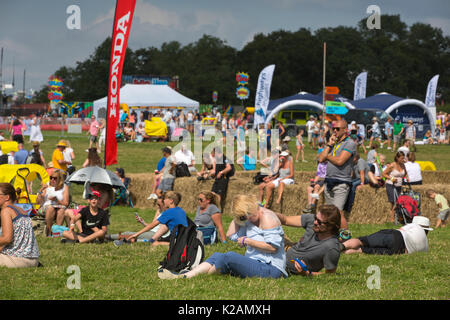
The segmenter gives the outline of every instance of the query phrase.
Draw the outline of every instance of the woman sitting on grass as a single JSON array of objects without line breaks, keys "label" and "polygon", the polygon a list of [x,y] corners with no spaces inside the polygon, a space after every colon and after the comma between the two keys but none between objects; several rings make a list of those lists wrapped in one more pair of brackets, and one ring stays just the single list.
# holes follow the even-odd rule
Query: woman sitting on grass
[{"label": "woman sitting on grass", "polygon": [[218,232],[221,242],[226,242],[226,238],[222,222],[222,214],[217,206],[218,202],[218,195],[208,191],[202,191],[198,196],[198,203],[199,203],[194,221],[195,224],[200,227],[215,227],[214,235],[211,240],[211,244],[215,242],[216,234]]},{"label": "woman sitting on grass", "polygon": [[203,274],[212,274],[216,273],[229,274],[243,278],[249,277],[272,278],[280,278],[288,276],[285,270],[286,264],[286,257],[284,249],[284,233],[280,222],[275,213],[267,209],[260,207],[255,196],[239,195],[235,197],[232,205],[234,218],[229,227],[227,234],[231,241],[236,241],[239,246],[248,248],[244,256],[232,251],[225,253],[214,253],[212,256],[192,270],[183,274],[176,274],[162,268],[157,274],[161,279],[190,278]]},{"label": "woman sitting on grass", "polygon": [[14,204],[17,200],[17,196],[16,191],[10,183],[0,183],[0,194],[1,224],[2,233],[0,233],[0,266],[4,266],[12,268],[35,267],[39,265],[38,259],[40,254],[37,242],[34,233],[31,220],[22,209],[15,206]]},{"label": "woman sitting on grass", "polygon": [[45,213],[46,227],[46,234],[48,237],[51,233],[51,228],[56,217],[56,224],[61,226],[64,222],[65,214],[65,210],[69,203],[69,187],[64,184],[64,175],[62,170],[55,169],[50,176],[50,186],[45,185],[39,190],[36,202],[42,204],[42,209]]},{"label": "woman sitting on grass", "polygon": [[[70,225],[69,230],[63,232],[63,238],[60,242],[65,243],[71,242],[84,243],[91,242],[95,240],[103,241],[107,231],[107,227],[109,224],[109,217],[107,212],[99,208],[98,205],[100,194],[98,191],[92,191],[88,200],[89,206],[83,208],[75,216],[71,211],[67,211],[67,215],[70,220]],[[75,233],[75,223],[81,219],[81,231],[79,228]]]}]

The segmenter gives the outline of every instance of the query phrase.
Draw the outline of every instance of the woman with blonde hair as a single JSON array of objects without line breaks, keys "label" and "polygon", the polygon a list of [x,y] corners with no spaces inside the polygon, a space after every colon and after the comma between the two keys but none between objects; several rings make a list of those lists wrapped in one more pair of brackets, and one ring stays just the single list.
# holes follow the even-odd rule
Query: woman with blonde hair
[{"label": "woman with blonde hair", "polygon": [[236,242],[241,247],[246,247],[246,254],[242,255],[232,251],[225,253],[214,253],[212,256],[192,270],[183,274],[176,274],[164,269],[157,274],[161,279],[190,278],[203,274],[212,274],[216,273],[229,274],[243,278],[249,277],[272,278],[280,278],[288,276],[285,270],[286,264],[286,257],[284,249],[284,233],[280,221],[274,212],[259,206],[256,196],[243,195],[239,195],[234,198],[232,206],[233,218],[227,233],[229,239]]},{"label": "woman with blonde hair", "polygon": [[62,170],[54,170],[50,176],[49,186],[45,185],[41,188],[38,194],[36,201],[41,204],[44,212],[45,212],[46,228],[46,234],[48,237],[51,233],[51,228],[56,215],[56,225],[62,225],[64,221],[65,215],[65,209],[69,204],[69,187],[64,184],[65,177]]}]

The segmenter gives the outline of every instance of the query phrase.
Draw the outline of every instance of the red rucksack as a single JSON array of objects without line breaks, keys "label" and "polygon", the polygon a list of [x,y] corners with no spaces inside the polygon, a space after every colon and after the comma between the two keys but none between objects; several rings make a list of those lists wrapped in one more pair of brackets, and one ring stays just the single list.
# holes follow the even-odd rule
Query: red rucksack
[{"label": "red rucksack", "polygon": [[400,195],[397,200],[397,205],[402,209],[402,213],[406,216],[407,220],[411,220],[407,222],[410,223],[414,217],[420,215],[420,212],[418,208],[418,204],[417,201],[410,196],[408,195]]}]

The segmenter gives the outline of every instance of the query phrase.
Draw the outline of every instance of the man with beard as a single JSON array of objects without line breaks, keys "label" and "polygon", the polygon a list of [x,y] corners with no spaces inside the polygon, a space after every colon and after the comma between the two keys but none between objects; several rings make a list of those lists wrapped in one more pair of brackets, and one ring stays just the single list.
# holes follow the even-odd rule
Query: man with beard
[{"label": "man with beard", "polygon": [[[286,216],[277,212],[277,215],[283,225],[287,226],[300,227],[305,228],[304,236],[295,244],[286,251],[286,271],[291,274],[308,275],[318,275],[323,274],[322,269],[325,268],[325,273],[335,273],[336,271],[340,255],[343,245],[339,242],[338,237],[340,226],[340,213],[337,207],[333,205],[323,205],[318,208],[317,215],[311,214],[304,214],[300,216]],[[306,266],[307,270],[296,261],[293,259],[298,259]]]}]

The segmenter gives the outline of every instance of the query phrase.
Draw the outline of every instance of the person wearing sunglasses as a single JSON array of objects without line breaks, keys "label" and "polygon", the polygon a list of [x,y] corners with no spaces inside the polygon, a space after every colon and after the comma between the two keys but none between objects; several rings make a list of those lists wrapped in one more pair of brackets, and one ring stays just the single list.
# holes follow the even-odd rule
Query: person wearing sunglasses
[{"label": "person wearing sunglasses", "polygon": [[[306,231],[300,240],[286,251],[286,269],[289,274],[298,275],[319,275],[325,273],[321,271],[324,267],[326,273],[335,273],[338,265],[342,244],[339,242],[338,237],[341,222],[340,213],[337,207],[333,205],[320,205],[317,214],[304,214],[300,216],[286,216],[280,213],[276,213],[283,226],[299,227],[303,227]],[[293,259],[297,259],[304,263],[311,273],[307,272]]]},{"label": "person wearing sunglasses", "polygon": [[286,263],[286,255],[284,249],[284,232],[280,222],[275,213],[268,209],[259,206],[256,196],[250,195],[238,195],[233,200],[232,208],[233,218],[226,235],[231,241],[235,241],[240,247],[246,247],[245,256],[232,251],[225,253],[216,252],[205,261],[187,273],[173,274],[175,273],[166,273],[163,279],[190,278],[203,274],[216,274],[214,273],[227,274],[244,278],[250,277],[267,278],[286,278],[288,275],[285,269]]},{"label": "person wearing sunglasses", "polygon": [[65,176],[62,170],[55,169],[50,176],[49,186],[45,185],[39,191],[36,199],[37,203],[42,204],[42,208],[41,211],[45,213],[46,227],[46,236],[51,236],[51,228],[56,217],[56,225],[63,225],[65,218],[65,210],[69,203],[69,187],[64,182]]},{"label": "person wearing sunglasses", "polygon": [[221,242],[226,242],[226,236],[223,227],[222,218],[222,214],[217,206],[219,199],[218,195],[208,191],[202,191],[198,196],[197,200],[198,204],[196,215],[194,219],[194,223],[200,227],[211,227],[215,228],[212,239],[211,238],[211,243],[215,242],[216,235],[218,232]]},{"label": "person wearing sunglasses", "polygon": [[342,119],[337,121],[333,121],[332,130],[333,132],[323,151],[319,155],[319,162],[327,161],[327,166],[325,182],[325,188],[324,192],[326,204],[334,205],[340,210],[341,218],[341,227],[347,230],[348,224],[343,211],[351,188],[352,178],[353,157],[357,152],[357,148],[355,143],[348,135],[348,126],[346,120]]}]

